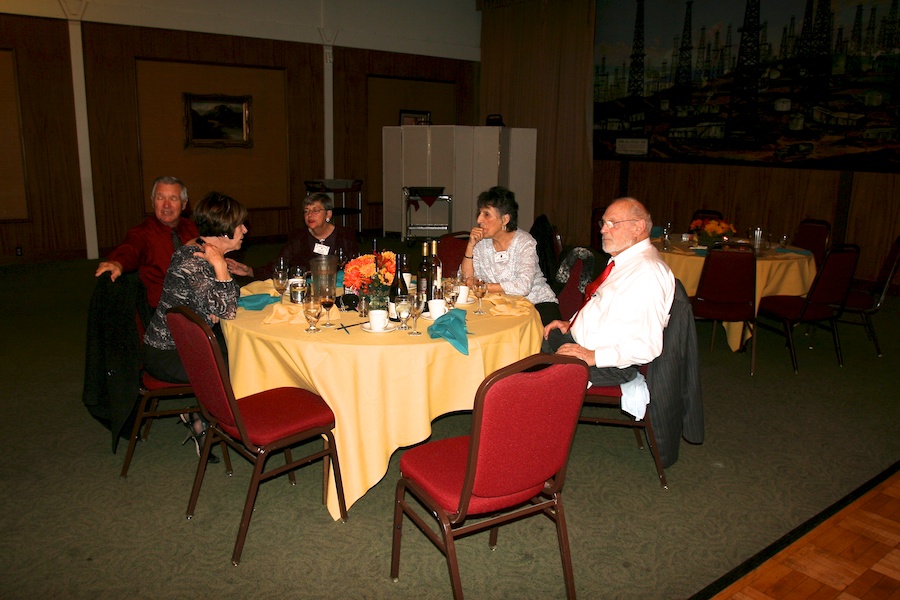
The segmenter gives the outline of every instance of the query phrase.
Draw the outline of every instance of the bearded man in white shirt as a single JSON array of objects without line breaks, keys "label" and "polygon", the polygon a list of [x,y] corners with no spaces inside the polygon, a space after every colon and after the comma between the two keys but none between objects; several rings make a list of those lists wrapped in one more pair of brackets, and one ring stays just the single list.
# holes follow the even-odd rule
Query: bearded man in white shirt
[{"label": "bearded man in white shirt", "polygon": [[651,216],[642,203],[632,198],[620,198],[611,203],[604,213],[601,224],[603,250],[612,256],[598,288],[592,289],[598,281],[587,288],[585,305],[568,321],[555,320],[545,326],[543,350],[580,358],[590,366],[590,384],[604,386],[617,385],[634,380],[638,375],[640,365],[647,364],[660,355],[663,347],[663,332],[667,324],[675,292],[675,277],[650,242]]}]

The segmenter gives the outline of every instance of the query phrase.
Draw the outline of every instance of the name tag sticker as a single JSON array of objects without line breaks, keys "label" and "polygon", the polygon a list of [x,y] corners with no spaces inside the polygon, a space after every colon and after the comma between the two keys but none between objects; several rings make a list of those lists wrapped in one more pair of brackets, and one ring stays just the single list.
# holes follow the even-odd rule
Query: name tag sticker
[{"label": "name tag sticker", "polygon": [[509,254],[508,251],[500,251],[495,254],[495,262],[500,263],[508,262],[509,258]]},{"label": "name tag sticker", "polygon": [[316,243],[313,250],[317,254],[324,255],[328,255],[330,250],[330,246],[325,245],[321,243]]}]

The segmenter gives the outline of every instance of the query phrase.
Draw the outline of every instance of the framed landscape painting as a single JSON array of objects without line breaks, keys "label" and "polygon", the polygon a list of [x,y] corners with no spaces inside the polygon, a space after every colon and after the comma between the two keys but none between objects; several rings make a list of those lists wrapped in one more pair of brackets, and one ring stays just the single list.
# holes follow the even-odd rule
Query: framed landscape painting
[{"label": "framed landscape painting", "polygon": [[203,95],[184,93],[185,115],[185,147],[213,147],[218,148],[237,147],[248,148],[252,147],[251,125],[252,121],[251,108],[252,96],[231,96],[219,94]]}]

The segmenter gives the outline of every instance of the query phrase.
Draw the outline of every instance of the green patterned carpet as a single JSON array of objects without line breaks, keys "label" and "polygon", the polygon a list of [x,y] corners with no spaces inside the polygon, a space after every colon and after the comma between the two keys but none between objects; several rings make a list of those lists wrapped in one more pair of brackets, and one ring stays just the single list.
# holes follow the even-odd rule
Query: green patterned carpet
[{"label": "green patterned carpet", "polygon": [[[127,481],[118,478],[125,447],[111,455],[108,431],[92,419],[81,403],[86,315],[96,261],[73,261],[0,267],[0,296],[6,315],[0,358],[0,598],[37,598],[450,598],[449,580],[443,556],[407,522],[398,583],[389,578],[392,503],[399,451],[383,481],[351,508],[348,523],[333,522],[321,504],[319,463],[301,470],[294,488],[283,478],[262,485],[240,566],[231,567],[230,558],[251,469],[235,455],[235,477],[227,478],[221,465],[210,466],[194,520],[183,518],[196,462],[193,446],[180,446],[185,430],[172,419],[155,423],[149,442],[139,445]],[[842,327],[845,367],[837,367],[829,334],[817,332],[814,350],[800,349],[800,375],[793,375],[784,343],[772,333],[760,333],[757,375],[749,377],[749,355],[729,353],[721,334],[714,352],[708,352],[710,324],[698,324],[708,438],[702,446],[682,444],[680,460],[667,471],[670,490],[659,488],[650,456],[636,447],[630,430],[580,425],[575,441],[565,493],[577,590],[581,598],[686,599],[900,459],[900,405],[896,385],[900,364],[900,299],[893,298],[876,319],[885,357],[878,359],[860,327]],[[498,549],[490,551],[486,533],[466,538],[458,544],[464,588],[469,598],[563,598],[564,590],[553,525],[546,519],[531,519],[501,528]],[[434,422],[434,438],[461,434],[468,427],[468,415],[451,415]]]}]

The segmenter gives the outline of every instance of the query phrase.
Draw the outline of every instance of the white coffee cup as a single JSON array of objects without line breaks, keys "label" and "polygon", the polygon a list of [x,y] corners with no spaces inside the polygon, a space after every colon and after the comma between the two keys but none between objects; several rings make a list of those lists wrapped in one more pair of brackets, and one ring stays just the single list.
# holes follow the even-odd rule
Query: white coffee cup
[{"label": "white coffee cup", "polygon": [[378,332],[383,331],[387,328],[389,320],[388,317],[388,311],[379,309],[380,310],[369,310],[369,323],[371,331],[375,331]]},{"label": "white coffee cup", "polygon": [[447,311],[446,301],[443,299],[433,299],[428,301],[429,310],[429,314],[432,319],[436,319],[446,313]]},{"label": "white coffee cup", "polygon": [[457,304],[463,304],[467,303],[469,295],[469,287],[466,285],[459,285],[459,292],[456,300]]},{"label": "white coffee cup", "polygon": [[412,273],[403,272],[402,275],[408,289],[412,290]]}]

